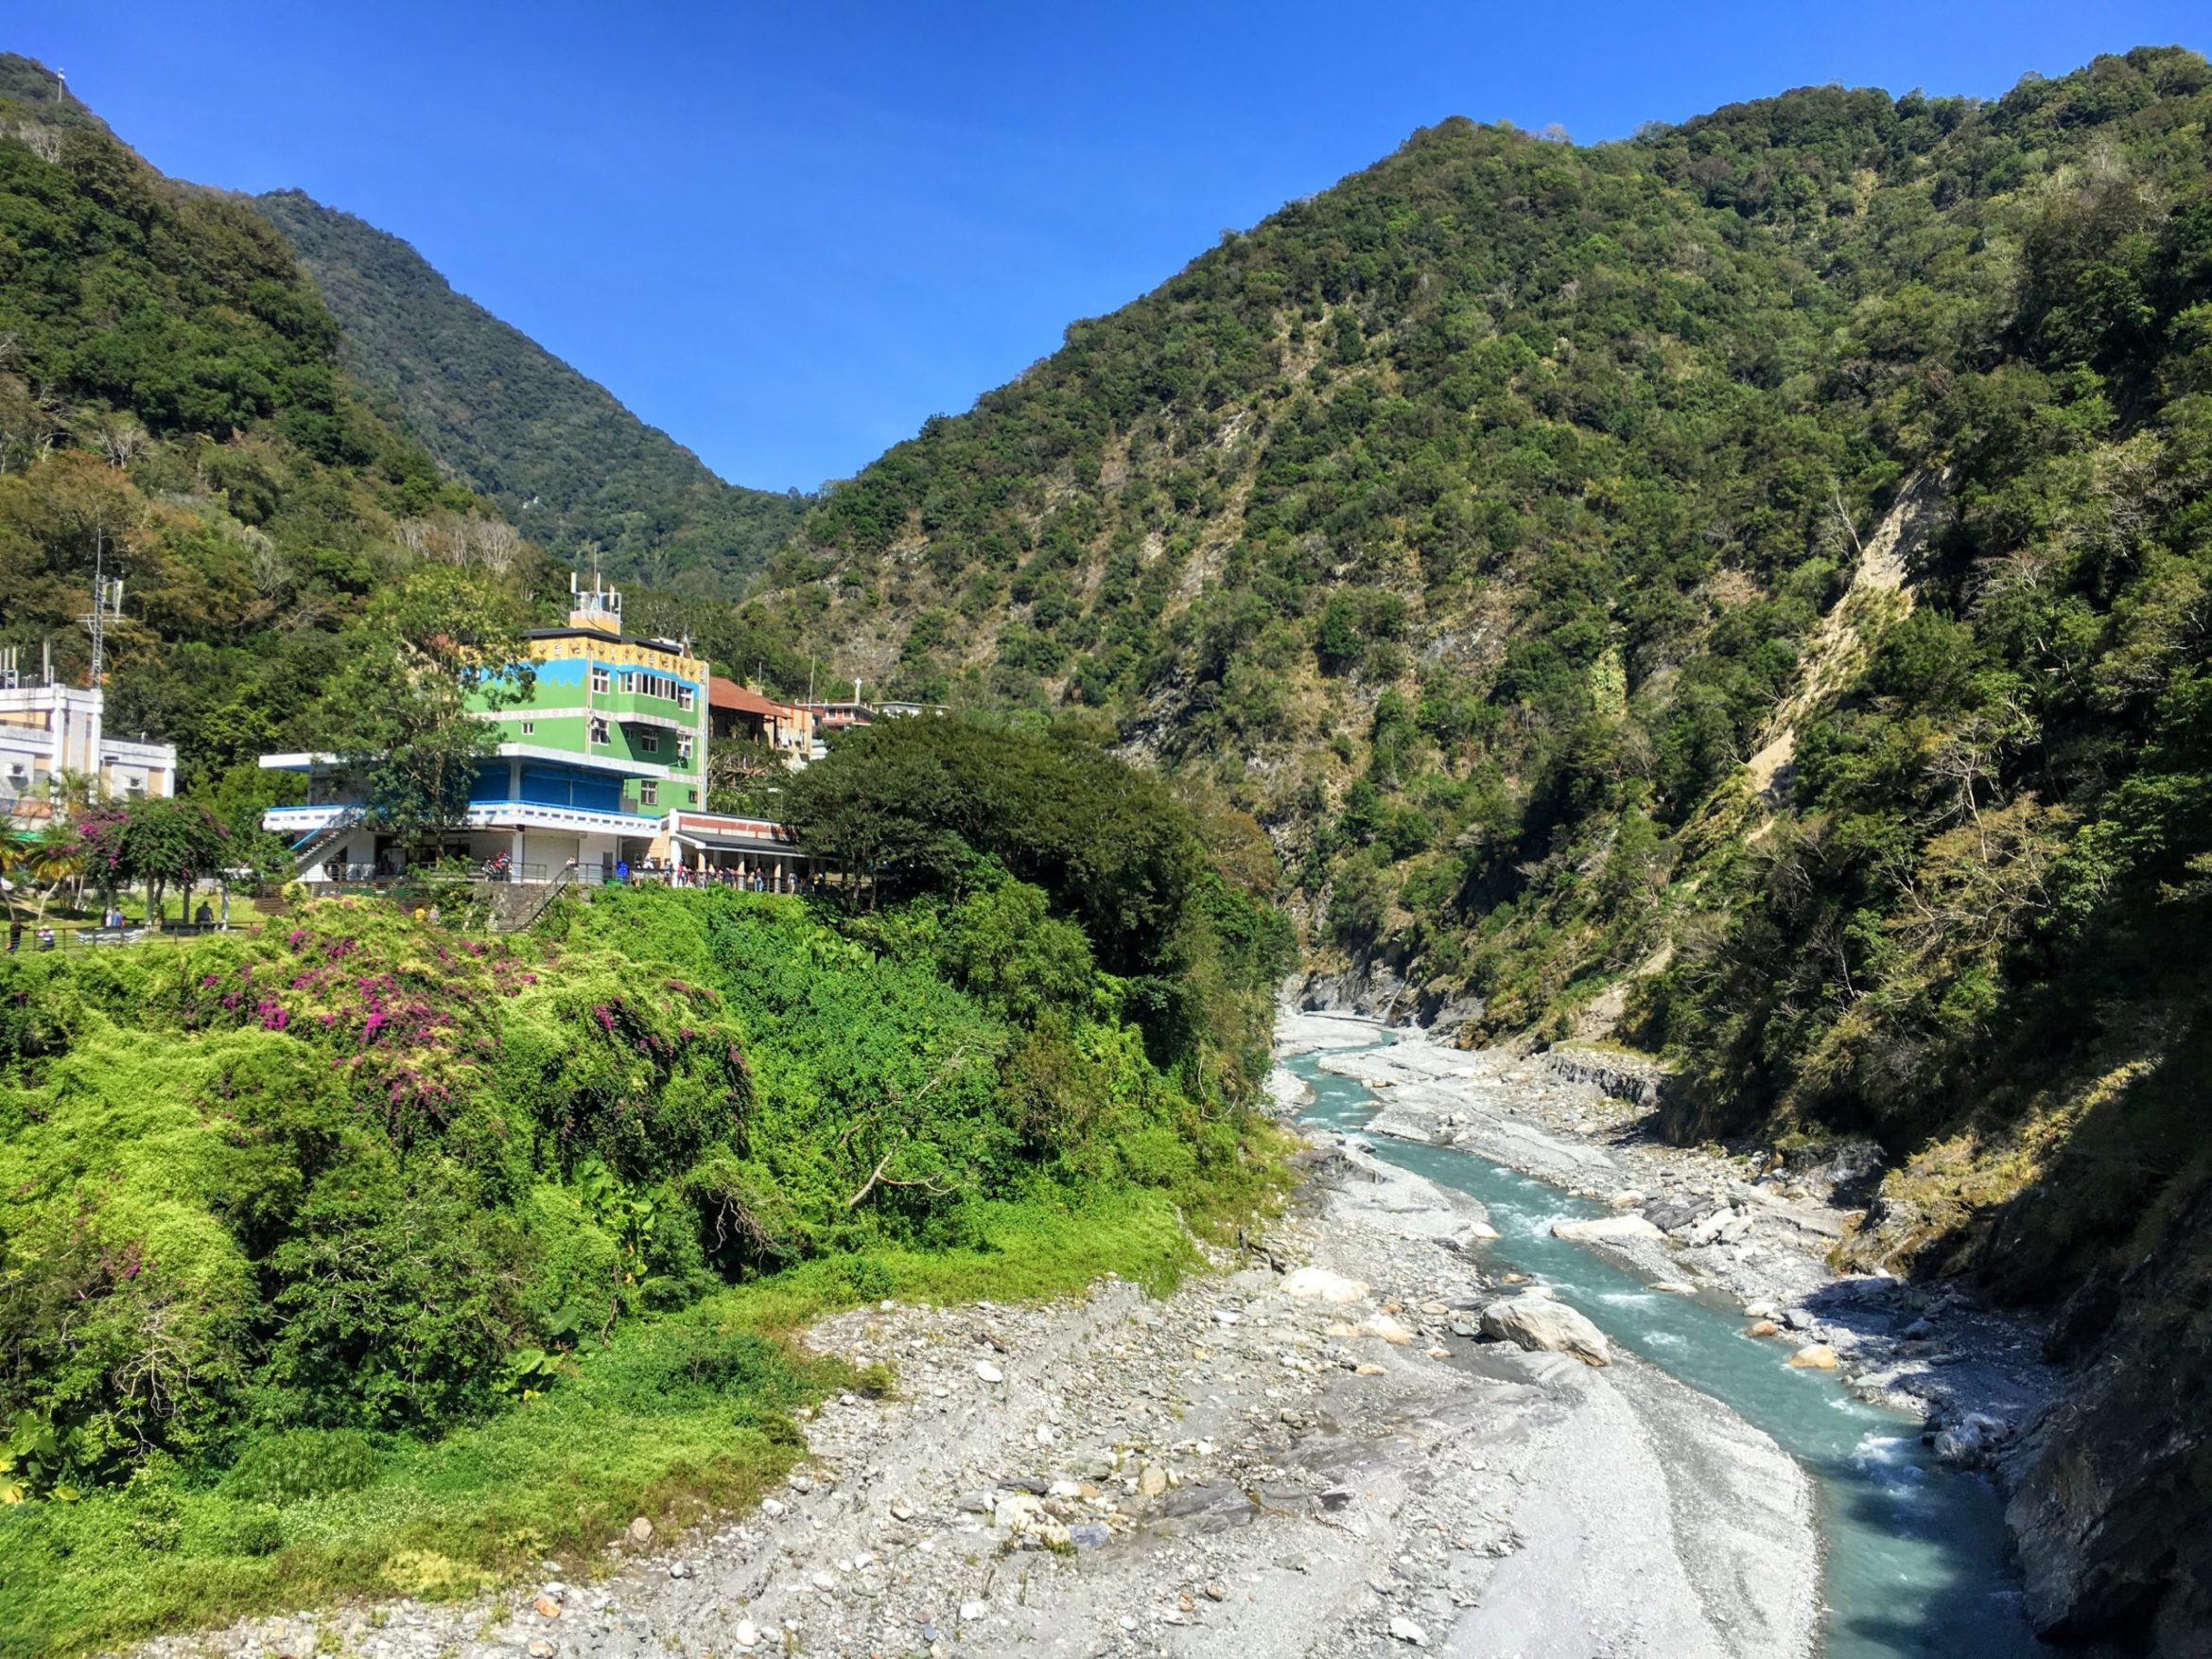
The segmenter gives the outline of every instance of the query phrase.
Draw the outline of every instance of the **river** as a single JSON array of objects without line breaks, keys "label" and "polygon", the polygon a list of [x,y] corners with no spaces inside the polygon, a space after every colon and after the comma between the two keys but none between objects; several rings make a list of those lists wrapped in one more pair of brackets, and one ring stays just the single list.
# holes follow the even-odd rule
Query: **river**
[{"label": "river", "polygon": [[[2008,1560],[1999,1498],[1986,1479],[1943,1469],[1922,1446],[1918,1423],[1849,1394],[1834,1374],[1791,1369],[1783,1346],[1745,1336],[1745,1318],[1732,1302],[1659,1291],[1594,1249],[1551,1236],[1555,1219],[1611,1214],[1605,1207],[1465,1152],[1374,1136],[1375,1155],[1474,1197],[1487,1206],[1501,1238],[1486,1248],[1487,1266],[1527,1273],[1591,1318],[1611,1340],[1733,1409],[1800,1461],[1815,1478],[1823,1547],[1823,1655],[1828,1659],[2005,1659],[2053,1652],[2029,1633]],[[1362,1083],[1320,1070],[1317,1054],[1283,1062],[1315,1091],[1305,1121],[1337,1130],[1361,1131],[1378,1104]]]}]

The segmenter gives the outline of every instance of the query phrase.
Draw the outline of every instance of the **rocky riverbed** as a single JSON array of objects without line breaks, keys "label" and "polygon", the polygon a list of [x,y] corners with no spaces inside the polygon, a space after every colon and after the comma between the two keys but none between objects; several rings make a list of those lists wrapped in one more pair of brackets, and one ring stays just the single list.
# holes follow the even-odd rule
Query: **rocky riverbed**
[{"label": "rocky riverbed", "polygon": [[1734,1156],[1659,1141],[1649,1096],[1640,1101],[1635,1059],[1574,1049],[1531,1057],[1506,1050],[1459,1050],[1406,1031],[1388,1046],[1369,1047],[1383,1033],[1369,1022],[1328,1015],[1285,1014],[1279,1034],[1285,1052],[1332,1050],[1318,1063],[1366,1085],[1383,1104],[1368,1132],[1467,1151],[1611,1205],[1617,1216],[1581,1227],[1580,1241],[1611,1252],[1654,1282],[1682,1284],[1736,1299],[1749,1323],[1768,1322],[1775,1340],[1828,1355],[1860,1396],[1920,1415],[1947,1461],[1991,1467],[2055,1393],[2055,1374],[2040,1358],[2041,1333],[2028,1322],[1983,1306],[1959,1288],[1925,1288],[1879,1275],[1837,1275],[1825,1262],[1853,1212],[1846,1206],[1869,1170],[1850,1147],[1795,1165],[1778,1156]]},{"label": "rocky riverbed", "polygon": [[[1485,1228],[1481,1207],[1328,1135],[1306,1151],[1298,1202],[1251,1249],[1162,1300],[1109,1280],[1080,1299],[1043,1307],[880,1305],[823,1321],[808,1336],[820,1349],[897,1368],[896,1396],[831,1400],[806,1423],[810,1458],[757,1511],[665,1543],[641,1524],[601,1560],[467,1604],[355,1607],[149,1644],[148,1655],[356,1653],[373,1659],[552,1659],[566,1655],[905,1654],[1245,1654],[1792,1655],[1810,1651],[1818,1597],[1818,1555],[1807,1477],[1788,1457],[1722,1406],[1619,1350],[1601,1367],[1483,1337],[1483,1310],[1524,1292],[1488,1280],[1469,1252]],[[1286,1108],[1299,1085],[1276,1074]]]}]

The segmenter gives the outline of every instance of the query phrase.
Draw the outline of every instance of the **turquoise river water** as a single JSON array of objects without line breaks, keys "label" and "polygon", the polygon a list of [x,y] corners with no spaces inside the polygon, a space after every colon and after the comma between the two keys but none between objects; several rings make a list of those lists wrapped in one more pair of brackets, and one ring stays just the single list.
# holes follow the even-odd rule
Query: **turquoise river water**
[{"label": "turquoise river water", "polygon": [[[1786,1347],[1745,1336],[1745,1317],[1731,1303],[1659,1291],[1597,1251],[1550,1235],[1557,1218],[1609,1214],[1605,1207],[1464,1152],[1376,1136],[1375,1155],[1481,1200],[1502,1237],[1485,1249],[1487,1266],[1523,1271],[1548,1284],[1604,1329],[1611,1339],[1728,1406],[1765,1432],[1809,1471],[1816,1484],[1823,1545],[1824,1659],[2005,1659],[2053,1652],[2029,1633],[2006,1554],[1999,1500],[1986,1479],[1943,1469],[1923,1449],[1917,1423],[1855,1398],[1830,1374],[1786,1367]],[[1305,1121],[1339,1130],[1361,1131],[1374,1113],[1375,1097],[1359,1082],[1320,1071],[1315,1056],[1286,1062],[1315,1092]]]}]

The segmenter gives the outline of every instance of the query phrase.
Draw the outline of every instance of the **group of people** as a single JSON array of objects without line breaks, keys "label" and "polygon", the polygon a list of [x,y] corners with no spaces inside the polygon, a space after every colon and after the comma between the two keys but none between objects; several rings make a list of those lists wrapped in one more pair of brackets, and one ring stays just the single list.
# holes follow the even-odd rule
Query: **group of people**
[{"label": "group of people", "polygon": [[746,891],[784,891],[803,895],[813,892],[813,879],[803,873],[787,873],[771,869],[691,868],[679,861],[647,858],[634,867],[625,861],[618,863],[613,873],[615,882],[653,881],[682,888],[722,887]]}]

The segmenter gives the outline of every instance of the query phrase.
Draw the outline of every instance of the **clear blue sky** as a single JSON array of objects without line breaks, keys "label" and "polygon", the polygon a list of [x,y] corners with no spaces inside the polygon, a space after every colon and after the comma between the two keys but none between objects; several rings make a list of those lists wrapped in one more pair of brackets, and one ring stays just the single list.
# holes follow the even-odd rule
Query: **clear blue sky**
[{"label": "clear blue sky", "polygon": [[253,191],[293,185],[409,239],[459,288],[610,389],[734,481],[778,488],[849,475],[935,410],[956,411],[1055,347],[1070,320],[1108,311],[1158,283],[1219,236],[1381,157],[1417,128],[1455,113],[1599,140],[1795,85],[1830,81],[1998,96],[2026,72],[2062,73],[2106,50],[2173,42],[2212,48],[2212,6],[2099,0],[2049,4],[535,4],[111,1],[11,9],[0,44],[41,58],[157,166],[181,178]]}]

